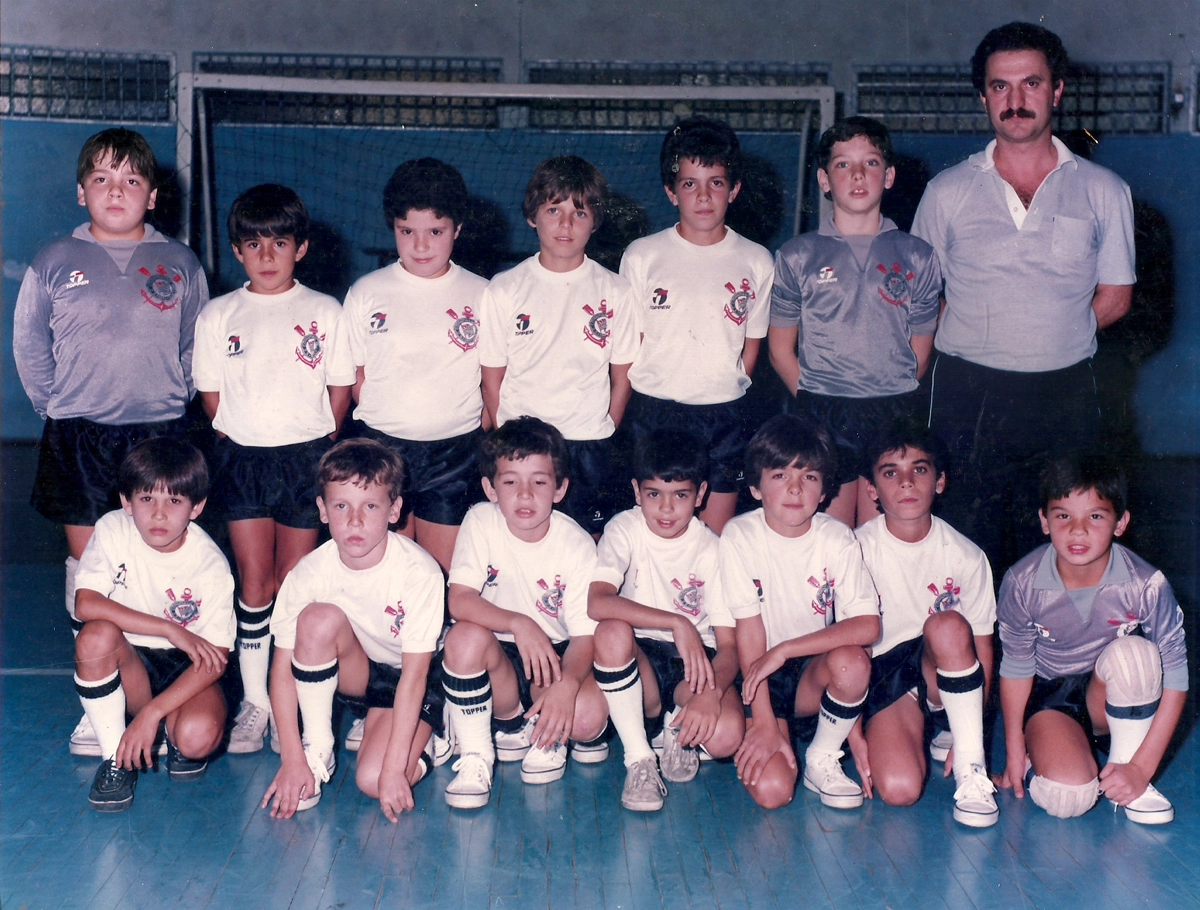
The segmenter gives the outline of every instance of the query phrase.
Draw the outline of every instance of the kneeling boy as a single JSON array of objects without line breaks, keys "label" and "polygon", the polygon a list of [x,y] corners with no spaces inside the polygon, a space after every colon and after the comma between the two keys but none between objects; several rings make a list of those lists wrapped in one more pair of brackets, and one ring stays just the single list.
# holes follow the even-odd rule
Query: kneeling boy
[{"label": "kneeling boy", "polygon": [[[335,768],[332,704],[337,692],[368,708],[355,781],[362,792],[377,800],[390,822],[414,805],[411,789],[429,769],[423,751],[435,727],[441,727],[440,698],[427,681],[443,622],[442,575],[436,561],[412,541],[387,529],[400,518],[403,467],[399,457],[379,442],[349,438],[326,452],[318,466],[318,509],[333,538],[300,561],[281,586],[270,625],[276,648],[271,674],[271,698],[281,743],[281,766],[261,802],[278,818],[315,806]],[[297,707],[305,725],[302,741],[297,721]]]},{"label": "kneeling boy", "polygon": [[993,785],[986,771],[982,717],[993,666],[992,636],[996,613],[990,566],[981,549],[931,513],[935,498],[945,487],[945,457],[939,441],[928,429],[912,421],[899,421],[881,434],[865,453],[874,467],[867,491],[884,513],[856,530],[864,558],[880,596],[882,635],[873,648],[871,684],[864,712],[865,739],[857,727],[849,741],[868,796],[876,789],[888,805],[913,805],[920,797],[926,776],[925,713],[943,710],[954,740],[953,771],[956,783],[954,818],[966,826],[987,827],[999,820]]},{"label": "kneeling boy", "polygon": [[[1151,784],[1181,715],[1189,680],[1182,612],[1164,575],[1127,549],[1113,542],[1128,526],[1125,474],[1105,456],[1060,457],[1043,473],[1041,523],[1051,542],[1031,552],[1008,571],[999,591],[998,615],[1002,652],[1000,688],[1008,763],[999,784],[1023,798],[1026,786],[1033,801],[1055,817],[1074,817],[1087,812],[1102,793],[1125,810],[1129,820],[1144,824],[1166,824],[1174,819],[1173,805]],[[1096,736],[1111,734],[1107,764],[1097,773]]]},{"label": "kneeling boy", "polygon": [[[237,630],[233,608],[233,580],[227,561],[208,535],[192,522],[203,511],[210,481],[201,452],[181,441],[159,436],[135,446],[120,466],[118,480],[122,509],[102,515],[80,561],[76,578],[75,617],[83,625],[76,639],[76,687],[86,714],[98,736],[103,759],[88,798],[97,811],[118,812],[132,805],[139,769],[151,765],[161,724],[165,721],[168,747],[166,766],[171,779],[192,779],[204,773],[207,756],[219,746],[224,732],[226,705],[219,684]],[[126,708],[135,716],[126,727]]]},{"label": "kneeling boy", "polygon": [[822,803],[833,808],[856,808],[863,803],[863,790],[846,776],[841,766],[842,746],[860,714],[870,678],[870,657],[865,649],[880,637],[879,601],[851,529],[817,510],[835,488],[836,455],[828,436],[793,417],[780,415],[764,424],[747,447],[747,472],[753,496],[762,502],[762,509],[734,518],[725,528],[720,542],[721,590],[735,619],[739,657],[744,675],[743,702],[752,708],[745,738],[735,757],[739,777],[759,805],[772,809],[792,800],[798,771],[790,734],[792,719],[818,715],[815,734],[805,756],[804,787],[819,794]]},{"label": "kneeling boy", "polygon": [[633,486],[637,507],[618,514],[607,525],[598,547],[598,565],[589,593],[589,615],[599,623],[595,633],[595,675],[624,748],[627,773],[621,804],[635,812],[661,809],[665,790],[642,716],[663,732],[662,777],[674,782],[691,781],[698,772],[701,747],[716,759],[731,756],[740,744],[745,728],[744,713],[734,683],[738,668],[734,623],[717,590],[719,538],[693,514],[707,491],[707,458],[700,440],[685,431],[662,429],[649,432],[636,447]]},{"label": "kneeling boy", "polygon": [[521,777],[525,783],[549,783],[564,776],[568,738],[576,740],[576,760],[603,761],[608,749],[580,752],[578,746],[594,746],[607,721],[605,700],[592,676],[594,622],[587,617],[587,590],[595,569],[595,546],[590,536],[571,519],[552,507],[567,494],[567,447],[560,433],[545,422],[528,416],[511,419],[483,441],[480,462],[483,488],[490,502],[474,506],[466,516],[456,545],[449,580],[449,610],[455,622],[446,636],[443,675],[448,711],[462,756],[453,768],[459,773],[444,792],[448,806],[480,809],[490,797],[494,759],[522,762]]}]

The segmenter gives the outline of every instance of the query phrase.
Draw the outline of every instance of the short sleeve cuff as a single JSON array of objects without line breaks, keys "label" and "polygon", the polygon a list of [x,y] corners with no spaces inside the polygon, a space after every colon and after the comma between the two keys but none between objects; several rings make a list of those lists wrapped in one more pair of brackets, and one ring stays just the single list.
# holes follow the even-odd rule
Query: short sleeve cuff
[{"label": "short sleeve cuff", "polygon": [[1027,660],[1020,660],[1006,655],[1001,660],[1000,675],[1005,678],[1014,679],[1030,679],[1035,675],[1036,667],[1036,658],[1031,658]]}]

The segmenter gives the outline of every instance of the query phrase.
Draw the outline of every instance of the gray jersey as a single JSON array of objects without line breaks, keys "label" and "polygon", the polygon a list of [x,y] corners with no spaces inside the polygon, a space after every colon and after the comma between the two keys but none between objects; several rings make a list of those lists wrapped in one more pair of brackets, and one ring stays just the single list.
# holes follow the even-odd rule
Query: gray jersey
[{"label": "gray jersey", "polygon": [[801,389],[821,395],[862,398],[901,394],[917,388],[917,359],[910,346],[911,335],[932,335],[937,325],[941,276],[936,254],[928,243],[898,230],[893,222],[885,218],[862,265],[850,245],[830,218],[817,230],[792,239],[779,250],[771,299],[771,327],[799,327],[798,351]]},{"label": "gray jersey", "polygon": [[14,355],[22,383],[38,415],[59,419],[81,417],[109,426],[154,422],[181,417],[192,394],[191,363],[195,320],[208,298],[208,285],[199,263],[190,249],[147,225],[144,239],[137,242],[98,243],[85,225],[43,249],[27,271],[19,292],[14,322]]},{"label": "gray jersey", "polygon": [[1021,679],[1037,676],[1052,679],[1091,672],[1102,649],[1115,639],[1138,629],[1161,649],[1165,688],[1183,691],[1189,687],[1183,613],[1164,575],[1126,548],[1114,543],[1106,571],[1097,587],[1067,591],[1057,570],[1055,552],[1048,543],[1027,555],[1009,570],[1002,582],[997,609],[1003,656],[1000,671],[1002,677]]}]

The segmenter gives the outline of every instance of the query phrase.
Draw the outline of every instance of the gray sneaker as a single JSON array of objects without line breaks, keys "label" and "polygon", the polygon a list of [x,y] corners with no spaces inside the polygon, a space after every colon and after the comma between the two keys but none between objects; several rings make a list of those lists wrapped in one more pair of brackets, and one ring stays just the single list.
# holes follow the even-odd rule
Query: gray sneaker
[{"label": "gray sneaker", "polygon": [[663,731],[663,749],[661,757],[661,766],[662,776],[668,781],[681,783],[693,780],[698,773],[700,761],[699,749],[680,745],[678,739],[678,729],[671,725],[679,712],[678,708],[666,716]]},{"label": "gray sneaker", "polygon": [[238,712],[230,737],[228,752],[232,754],[249,754],[262,750],[268,731],[270,719],[270,711],[251,702],[243,701]]},{"label": "gray sneaker", "polygon": [[661,778],[655,757],[647,757],[636,762],[628,768],[621,799],[622,806],[630,811],[646,812],[662,810],[664,803],[664,797],[667,793],[667,789]]}]

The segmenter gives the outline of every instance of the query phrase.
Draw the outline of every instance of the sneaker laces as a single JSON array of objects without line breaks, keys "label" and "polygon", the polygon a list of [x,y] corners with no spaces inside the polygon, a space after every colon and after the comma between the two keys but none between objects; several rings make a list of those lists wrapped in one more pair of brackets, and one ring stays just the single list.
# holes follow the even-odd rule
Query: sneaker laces
[{"label": "sneaker laces", "polygon": [[235,721],[235,728],[253,729],[257,726],[260,717],[267,712],[265,709],[251,702],[245,702]]},{"label": "sneaker laces", "polygon": [[331,776],[331,771],[328,766],[325,754],[314,751],[310,751],[306,750],[306,756],[310,769],[317,780],[320,784],[328,782]]},{"label": "sneaker laces", "polygon": [[629,769],[630,779],[629,789],[636,792],[642,790],[651,782],[661,795],[667,795],[667,788],[656,768],[656,764],[654,758],[646,758],[638,761]]},{"label": "sneaker laces", "polygon": [[832,752],[821,751],[811,755],[806,756],[808,766],[820,772],[825,776],[846,777],[845,773],[841,766],[840,761],[845,754],[841,750]]},{"label": "sneaker laces", "polygon": [[958,801],[964,799],[976,799],[991,800],[996,789],[982,765],[972,764],[954,794],[954,799]]},{"label": "sneaker laces", "polygon": [[487,763],[479,753],[465,753],[451,766],[451,770],[457,773],[461,776],[465,776],[467,781],[480,783],[490,789],[490,773]]},{"label": "sneaker laces", "polygon": [[111,789],[123,781],[125,776],[130,772],[119,767],[115,759],[109,759],[102,763],[102,780],[104,788]]}]

